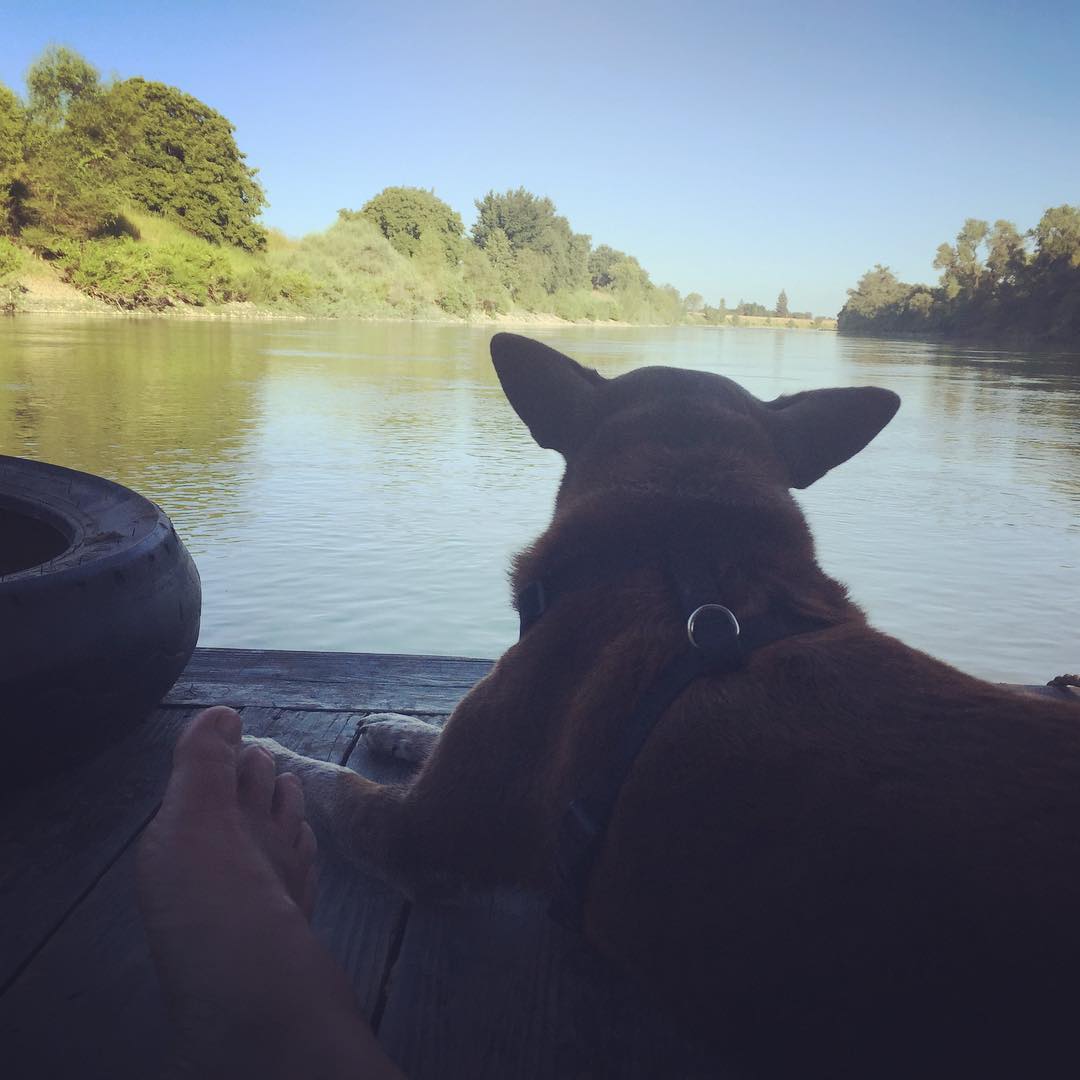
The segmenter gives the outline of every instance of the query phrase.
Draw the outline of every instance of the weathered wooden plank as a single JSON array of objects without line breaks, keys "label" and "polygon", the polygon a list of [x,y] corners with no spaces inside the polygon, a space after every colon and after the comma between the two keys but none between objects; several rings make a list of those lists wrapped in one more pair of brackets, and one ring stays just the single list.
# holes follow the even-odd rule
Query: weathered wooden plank
[{"label": "weathered wooden plank", "polygon": [[[316,931],[349,975],[361,1006],[369,1017],[373,1016],[382,997],[403,928],[409,916],[409,906],[400,893],[354,865],[327,855],[320,862],[318,900],[313,924]],[[371,756],[362,739],[357,741],[346,763],[351,768],[380,783],[404,783],[414,770],[406,763]]]},{"label": "weathered wooden plank", "polygon": [[492,661],[460,658],[349,653],[331,653],[221,649],[198,649],[165,702],[175,705],[198,705],[221,704],[361,711],[398,711],[424,714],[450,712],[465,693],[490,670]]},{"label": "weathered wooden plank", "polygon": [[[155,1076],[167,1038],[164,1014],[134,899],[134,847],[131,843],[0,998],[0,1042],[4,1047],[5,1063],[26,1062],[29,1071],[7,1075],[114,1077]],[[331,884],[316,914],[319,929],[332,940],[338,929],[338,909],[344,902],[362,912],[353,918],[370,933],[371,948],[354,957],[352,971],[373,984],[362,988],[368,1002],[376,1001],[387,960],[377,955],[380,942],[387,948],[399,919],[403,901],[385,889],[380,893],[362,891],[358,882],[350,882],[355,892],[345,896]],[[359,718],[354,713],[308,713],[263,709],[244,709],[245,728],[249,733],[270,736],[309,756],[341,760],[352,746]]]},{"label": "weathered wooden plank", "polygon": [[471,898],[452,904],[414,906],[389,984],[388,999],[379,1029],[379,1039],[412,1080],[560,1080],[577,1077],[642,1080],[731,1076],[706,1050],[685,1038],[630,981],[614,973],[577,937],[551,922],[541,898],[515,893]]},{"label": "weathered wooden plank", "polygon": [[160,1070],[161,1050],[168,1037],[164,1011],[147,946],[135,913],[134,848],[129,847],[0,999],[0,1031],[5,1075],[18,1078],[78,1076],[98,1080],[157,1076]]},{"label": "weathered wooden plank", "polygon": [[168,769],[175,735],[194,709],[161,709],[117,744],[86,765],[32,788],[7,793],[0,814],[0,990],[7,984],[131,840],[132,836],[154,811]]}]

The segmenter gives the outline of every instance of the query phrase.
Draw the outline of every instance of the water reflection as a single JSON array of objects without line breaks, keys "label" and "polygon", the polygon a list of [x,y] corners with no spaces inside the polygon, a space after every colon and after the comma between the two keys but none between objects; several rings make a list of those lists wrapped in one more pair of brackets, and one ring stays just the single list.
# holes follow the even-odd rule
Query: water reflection
[{"label": "water reflection", "polygon": [[[255,323],[22,317],[0,322],[0,452],[23,454],[112,476],[160,502],[184,534],[205,578],[204,644],[495,655],[515,638],[505,579],[508,557],[546,524],[559,474],[559,456],[537,448],[505,402],[487,356],[488,329],[433,324],[321,322]],[[847,583],[878,625],[967,669],[1000,679],[1039,680],[1080,662],[1075,620],[1080,490],[1080,368],[1076,357],[970,350],[783,331],[582,327],[538,334],[610,376],[643,364],[673,364],[728,374],[765,399],[811,386],[875,383],[896,389],[905,399],[900,415],[864,453],[801,495],[826,568]]]}]

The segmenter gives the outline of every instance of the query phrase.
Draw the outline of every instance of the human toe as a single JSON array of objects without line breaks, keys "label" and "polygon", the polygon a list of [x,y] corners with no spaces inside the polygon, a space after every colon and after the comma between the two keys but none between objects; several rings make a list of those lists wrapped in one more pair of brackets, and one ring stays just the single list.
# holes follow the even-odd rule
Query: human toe
[{"label": "human toe", "polygon": [[316,837],[310,825],[305,821],[301,823],[295,846],[295,856],[301,871],[300,878],[302,882],[295,897],[307,919],[311,918],[315,905],[317,886],[317,869],[315,859],[317,847]]},{"label": "human toe", "polygon": [[237,760],[237,786],[240,805],[243,810],[262,816],[270,814],[276,786],[276,767],[272,755],[260,746],[249,744],[240,751]]},{"label": "human toe", "polygon": [[166,797],[166,802],[180,802],[192,808],[214,808],[235,800],[237,789],[237,748],[241,738],[242,721],[234,710],[223,707],[214,707],[203,711],[194,718],[178,739],[174,752],[173,768]]},{"label": "human toe", "polygon": [[291,845],[297,842],[301,827],[304,822],[304,795],[301,783],[295,773],[282,773],[277,777],[272,796],[271,812],[287,843]]}]

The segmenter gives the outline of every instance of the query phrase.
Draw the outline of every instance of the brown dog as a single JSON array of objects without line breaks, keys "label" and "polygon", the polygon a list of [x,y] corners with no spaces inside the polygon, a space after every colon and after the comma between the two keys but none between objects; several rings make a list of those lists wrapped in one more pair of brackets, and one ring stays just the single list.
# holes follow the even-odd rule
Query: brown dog
[{"label": "brown dog", "polygon": [[[764,404],[722,376],[650,367],[609,380],[533,340],[500,333],[491,342],[495,365],[507,397],[539,443],[562,452],[567,465],[550,528],[515,563],[515,590],[530,598],[539,583],[557,585],[542,614],[457,708],[412,786],[401,792],[272,746],[281,766],[302,774],[312,816],[330,828],[338,844],[412,893],[457,883],[555,888],[562,819],[570,802],[607,784],[614,807],[576,881],[584,890],[583,929],[593,943],[653,987],[754,1076],[1045,1076],[1080,1074],[1080,1039],[1073,1045],[1080,980],[1080,714],[1071,703],[1035,698],[973,679],[872,629],[842,587],[819,570],[806,523],[788,488],[806,486],[860,450],[892,417],[900,401],[889,391],[867,388],[810,391]],[[698,603],[731,610],[743,626],[743,655],[698,673],[657,710],[638,754],[624,736],[673,661],[690,652],[685,613]],[[391,723],[370,736],[388,743],[403,736]],[[611,762],[622,754],[629,766],[612,779]]]}]

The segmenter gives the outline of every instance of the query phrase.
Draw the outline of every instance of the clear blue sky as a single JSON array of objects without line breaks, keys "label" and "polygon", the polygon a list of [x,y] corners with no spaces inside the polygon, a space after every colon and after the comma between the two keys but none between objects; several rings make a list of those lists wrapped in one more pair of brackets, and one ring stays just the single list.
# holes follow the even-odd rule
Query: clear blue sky
[{"label": "clear blue sky", "polygon": [[70,44],[108,75],[139,75],[177,85],[227,115],[270,197],[265,222],[293,234],[325,228],[341,206],[357,207],[387,184],[432,187],[471,224],[477,195],[520,185],[551,197],[575,229],[638,256],[655,280],[702,293],[708,301],[752,299],[771,305],[783,286],[794,308],[834,313],[861,272],[880,260],[908,280],[931,280],[933,250],[971,216],[1032,226],[1047,206],[1080,202],[1080,5],[1074,2],[724,3],[582,0],[544,4],[493,2],[300,3],[146,3],[40,0],[6,8],[0,40],[0,80],[22,93],[27,65],[50,43]]}]

